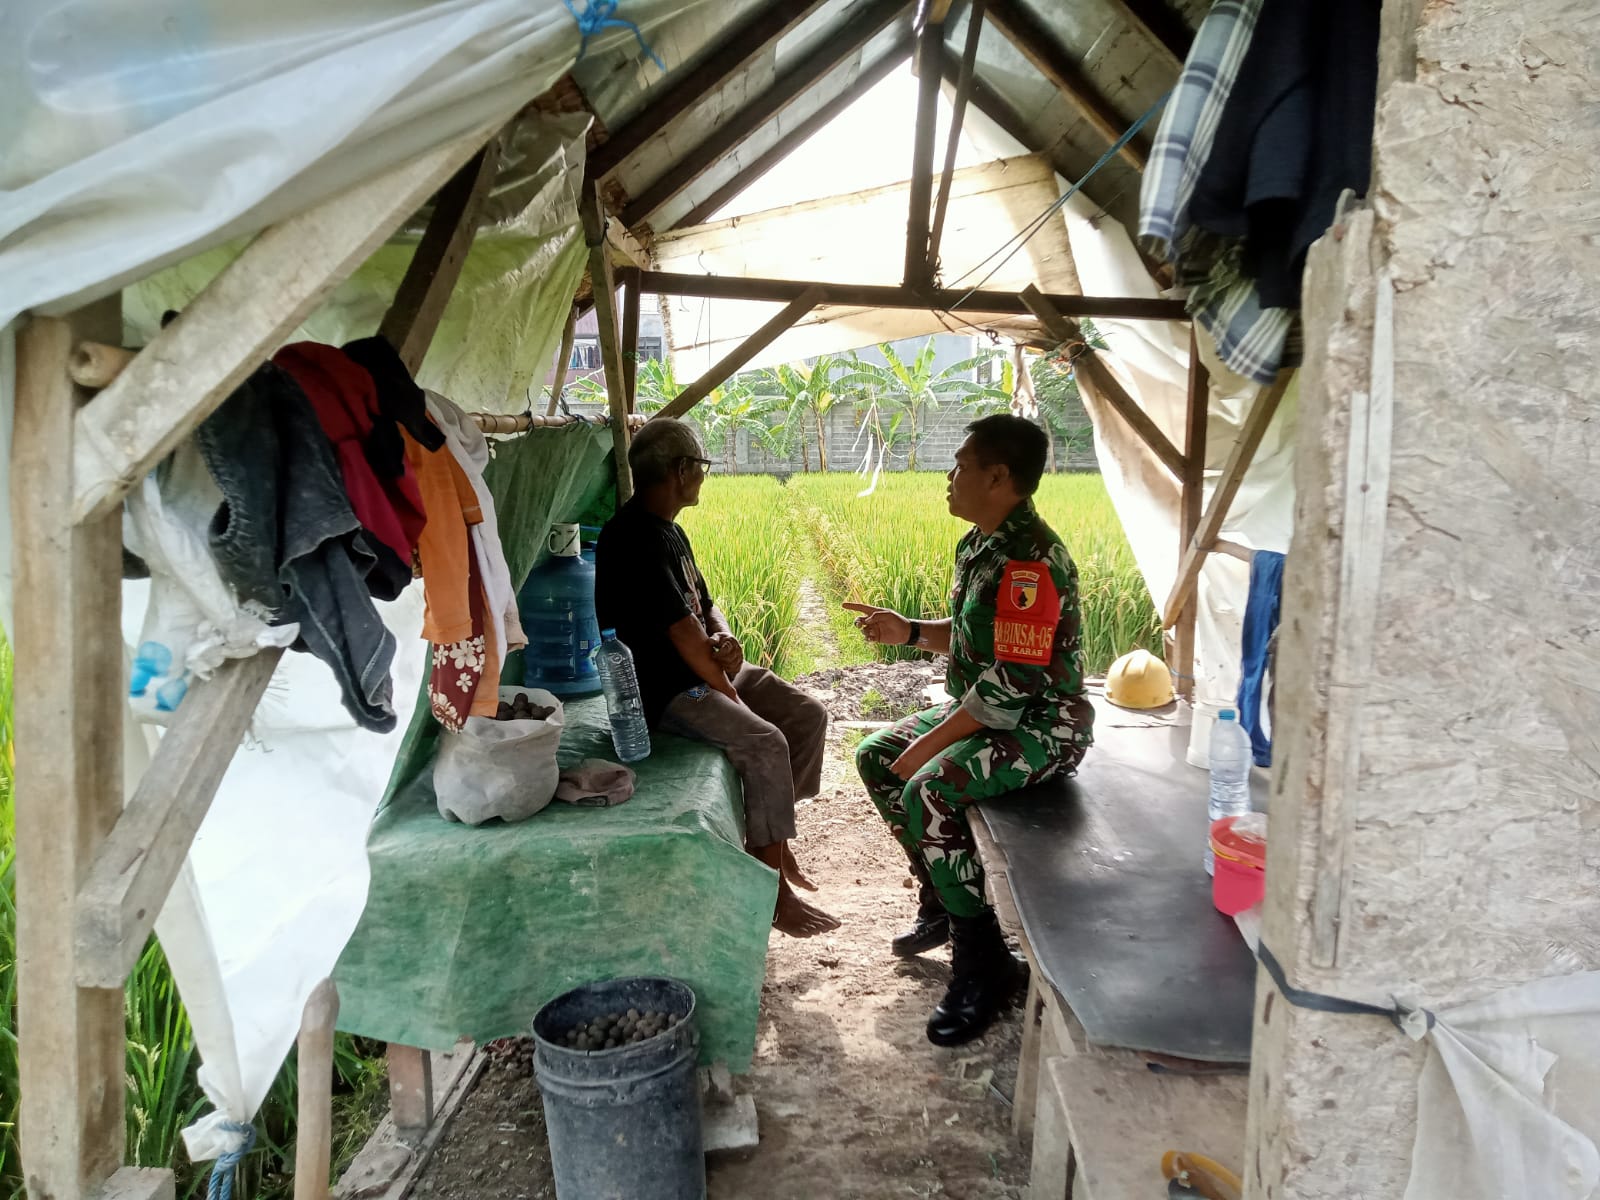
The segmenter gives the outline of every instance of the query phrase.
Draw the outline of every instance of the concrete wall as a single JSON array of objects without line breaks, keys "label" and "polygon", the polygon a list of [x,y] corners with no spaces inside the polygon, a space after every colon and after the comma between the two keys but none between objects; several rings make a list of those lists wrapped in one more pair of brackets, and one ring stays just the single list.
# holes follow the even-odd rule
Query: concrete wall
[{"label": "concrete wall", "polygon": [[[1277,773],[1272,808],[1264,937],[1297,987],[1382,1004],[1395,994],[1437,1010],[1527,981],[1600,966],[1600,692],[1593,683],[1600,660],[1600,423],[1593,419],[1600,366],[1600,213],[1593,201],[1600,142],[1600,28],[1589,6],[1558,0],[1386,4],[1371,210],[1353,216],[1314,249],[1305,292],[1307,359],[1302,379],[1295,538],[1287,572],[1279,659]],[[1263,975],[1258,998],[1246,1180],[1256,1200],[1399,1200],[1409,1177],[1419,1071],[1427,1052],[1381,1019],[1324,1014],[1290,1006]]]}]

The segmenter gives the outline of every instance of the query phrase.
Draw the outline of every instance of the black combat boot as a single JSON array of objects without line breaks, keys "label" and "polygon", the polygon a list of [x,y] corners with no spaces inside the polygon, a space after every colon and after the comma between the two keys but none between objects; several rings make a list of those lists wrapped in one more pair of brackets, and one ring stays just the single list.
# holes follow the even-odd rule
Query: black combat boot
[{"label": "black combat boot", "polygon": [[918,860],[910,859],[911,870],[920,883],[919,906],[916,920],[910,929],[894,938],[891,944],[894,955],[902,957],[911,957],[943,945],[950,937],[949,917],[932,883],[926,865]]},{"label": "black combat boot", "polygon": [[974,917],[949,916],[952,951],[952,978],[947,993],[929,1019],[926,1032],[931,1043],[942,1046],[960,1045],[981,1035],[1012,998],[1026,977],[1026,963],[1008,949],[992,908]]}]

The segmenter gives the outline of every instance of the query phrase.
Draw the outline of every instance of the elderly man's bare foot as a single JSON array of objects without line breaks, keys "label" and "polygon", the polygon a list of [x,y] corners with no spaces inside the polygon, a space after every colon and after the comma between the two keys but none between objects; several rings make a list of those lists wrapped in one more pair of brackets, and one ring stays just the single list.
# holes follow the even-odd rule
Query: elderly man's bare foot
[{"label": "elderly man's bare foot", "polygon": [[799,867],[789,843],[785,842],[783,846],[783,874],[793,885],[809,892],[817,892],[817,886]]},{"label": "elderly man's bare foot", "polygon": [[805,902],[790,889],[782,888],[779,893],[772,927],[792,937],[810,937],[840,928],[840,921]]}]

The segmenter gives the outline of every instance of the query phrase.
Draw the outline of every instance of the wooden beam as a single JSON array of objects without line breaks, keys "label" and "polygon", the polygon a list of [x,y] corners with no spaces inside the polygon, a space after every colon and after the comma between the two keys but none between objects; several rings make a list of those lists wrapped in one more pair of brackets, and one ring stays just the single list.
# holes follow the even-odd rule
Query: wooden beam
[{"label": "wooden beam", "polygon": [[122,810],[122,728],[126,707],[120,613],[121,512],[74,524],[71,464],[80,408],[88,395],[68,377],[69,355],[84,340],[115,344],[121,337],[121,299],[117,295],[61,318],[34,317],[17,335],[14,439],[9,463],[14,545],[16,944],[21,1153],[30,1196],[83,1200],[113,1177],[124,1161],[125,1030],[122,979],[103,989],[81,988],[73,936],[74,900],[78,885]]},{"label": "wooden beam", "polygon": [[[114,512],[137,482],[193,430],[281,343],[335,286],[362,262],[493,134],[494,127],[482,127],[265,230],[190,303],[179,318],[160,332],[115,382],[79,412],[74,443],[75,517],[88,521]],[[96,339],[116,344],[120,335]]]},{"label": "wooden beam", "polygon": [[657,413],[655,417],[679,418],[790,328],[797,321],[817,306],[823,295],[822,288],[813,285],[757,330]]},{"label": "wooden beam", "polygon": [[553,416],[557,413],[560,400],[568,371],[575,340],[575,330],[578,314],[576,304],[569,309],[564,326],[555,368],[555,373],[546,415]]},{"label": "wooden beam", "polygon": [[[868,308],[956,311],[1016,315],[1031,313],[1019,292],[941,290],[919,293],[901,286],[867,285],[649,271],[641,273],[641,287],[661,295],[788,303],[815,286],[824,289],[823,303]],[[1062,316],[1136,320],[1187,320],[1184,301],[1126,297],[1095,297],[1045,293],[1045,297]]]},{"label": "wooden beam", "polygon": [[[1202,516],[1207,428],[1209,413],[1209,375],[1199,353],[1194,327],[1191,322],[1189,345],[1189,366],[1184,464],[1180,502],[1180,560],[1192,541]],[[1174,656],[1179,693],[1190,700],[1193,695],[1197,606],[1188,605],[1174,630]]]},{"label": "wooden beam", "polygon": [[932,176],[937,126],[940,66],[944,53],[944,27],[941,21],[927,19],[917,29],[914,68],[918,81],[918,102],[913,135],[913,159],[909,190],[909,202],[903,280],[904,286],[920,289],[932,286],[932,270],[929,255],[930,207],[933,190]]},{"label": "wooden beam", "polygon": [[1180,69],[1185,62],[1195,36],[1178,12],[1164,0],[1111,0],[1113,7],[1119,9],[1130,25],[1140,32],[1165,54],[1174,70]]},{"label": "wooden beam", "polygon": [[588,173],[598,179],[614,171],[649,141],[694,107],[729,83],[794,27],[822,6],[824,0],[805,0],[801,3],[759,4],[751,17],[728,33],[699,64],[686,72],[657,96],[652,96],[646,108],[633,120],[612,135],[590,154]]},{"label": "wooden beam", "polygon": [[1246,421],[1220,477],[1217,487],[1181,560],[1176,580],[1162,611],[1163,628],[1171,628],[1192,598],[1205,557],[1214,546],[1232,503],[1265,433],[1293,376],[1293,372],[1286,370],[1279,373],[1274,383],[1262,392]]},{"label": "wooden beam", "polygon": [[638,280],[639,271],[634,268],[625,268],[621,273],[624,300],[620,334],[621,338],[621,355],[624,374],[624,394],[627,412],[631,414],[636,410],[637,380],[639,361],[638,343],[641,312],[641,291]]},{"label": "wooden beam", "polygon": [[427,226],[378,332],[396,348],[402,362],[414,376],[419,370],[464,264],[477,230],[479,216],[491,190],[501,158],[499,137],[492,138],[440,190]]},{"label": "wooden beam", "polygon": [[710,219],[727,204],[789,156],[792,152],[840,115],[903,63],[912,51],[913,38],[909,31],[869,67],[865,68],[850,85],[837,93],[813,114],[786,131],[773,146],[743,168],[729,181],[674,223],[673,228],[698,225]]},{"label": "wooden beam", "polygon": [[1074,341],[1084,342],[1084,351],[1073,360],[1073,370],[1081,373],[1099,395],[1121,416],[1173,475],[1181,479],[1185,469],[1185,460],[1153,420],[1125,390],[1074,321],[1064,316],[1048,298],[1031,285],[1021,293],[1024,302],[1050,334],[1064,344]]},{"label": "wooden beam", "polygon": [[[937,271],[942,232],[946,219],[965,113],[975,75],[976,56],[981,36],[986,0],[975,0],[968,18],[967,38],[956,81],[945,159],[938,190],[932,226],[929,234],[927,255],[928,279],[932,279]],[[937,63],[923,69],[934,75],[942,74],[947,55],[941,43]]]},{"label": "wooden beam", "polygon": [[630,438],[624,381],[625,375],[620,349],[615,285],[605,239],[606,218],[593,179],[585,179],[579,206],[589,252],[590,276],[610,413],[617,484],[617,500],[620,505],[632,496],[633,489],[628,457]]},{"label": "wooden beam", "polygon": [[331,1104],[335,1026],[339,1009],[338,991],[331,979],[324,979],[314,988],[305,1005],[298,1040],[297,1065],[298,1106],[295,1145],[294,1200],[328,1200],[332,1149]]},{"label": "wooden beam", "polygon": [[[987,18],[1044,77],[1054,85],[1077,109],[1084,119],[1112,145],[1122,136],[1129,123],[1105,100],[1081,65],[1073,61],[1045,25],[1017,0],[989,0]],[[1140,135],[1123,147],[1119,155],[1141,171],[1149,156],[1149,141]]]},{"label": "wooden beam", "polygon": [[80,987],[119,987],[138,959],[260,699],[283,652],[269,648],[253,656],[224,664],[211,679],[198,682],[188,693],[135,790],[98,853],[78,890],[74,930]]},{"label": "wooden beam", "polygon": [[621,213],[623,224],[631,229],[652,216],[660,207],[678,195],[856,52],[906,10],[905,0],[866,0],[843,25],[807,54],[748,105],[719,126],[713,134],[685,154],[660,178],[642,190]]}]

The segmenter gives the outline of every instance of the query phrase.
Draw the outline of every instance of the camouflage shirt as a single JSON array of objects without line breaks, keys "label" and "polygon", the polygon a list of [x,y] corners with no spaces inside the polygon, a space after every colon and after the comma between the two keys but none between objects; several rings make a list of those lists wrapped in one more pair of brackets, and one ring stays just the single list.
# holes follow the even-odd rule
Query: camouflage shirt
[{"label": "camouflage shirt", "polygon": [[951,648],[945,686],[965,710],[989,728],[1024,731],[1045,742],[1065,742],[1082,747],[1092,744],[1093,709],[1084,692],[1077,570],[1062,541],[1038,514],[1031,500],[1023,500],[991,536],[974,526],[958,544],[952,600]]}]

